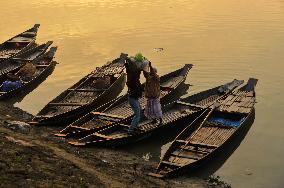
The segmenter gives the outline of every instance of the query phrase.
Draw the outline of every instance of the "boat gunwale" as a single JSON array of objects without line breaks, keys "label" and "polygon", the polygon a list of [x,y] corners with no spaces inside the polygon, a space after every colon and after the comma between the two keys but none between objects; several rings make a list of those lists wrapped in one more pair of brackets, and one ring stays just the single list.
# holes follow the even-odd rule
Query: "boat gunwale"
[{"label": "boat gunwale", "polygon": [[[171,91],[166,94],[169,95],[178,87],[184,82],[189,72],[193,65],[191,64],[186,64],[182,67],[174,71],[161,76],[160,81],[161,83],[162,81],[166,82],[167,78],[172,77],[175,75],[177,75],[174,77],[178,77],[177,74],[181,74],[180,76],[181,76],[185,77],[180,81],[176,85]],[[100,111],[105,112],[111,109],[115,106],[117,106],[127,101],[128,96],[127,92],[126,94],[110,101],[92,111]],[[91,120],[93,116],[90,112],[75,121],[60,131],[60,133],[62,133],[67,130],[68,130],[68,128],[74,126],[72,125],[78,126],[78,122],[82,122],[84,123],[79,123],[79,125],[83,125],[86,121],[85,120],[89,121],[90,118]],[[128,121],[134,116],[132,115],[128,117],[127,117],[124,119],[123,119],[116,123],[121,123]],[[58,135],[66,136],[71,133],[66,133],[68,134],[55,134]],[[95,132],[105,129],[104,127],[103,129],[96,130]],[[109,126],[112,126],[117,124],[115,123],[113,124]],[[141,85],[143,86],[146,84],[144,83]],[[93,130],[94,129],[89,129],[89,131]],[[182,74],[181,73],[184,71],[184,73]]]},{"label": "boat gunwale", "polygon": [[[41,118],[45,116],[40,114],[42,114],[46,112],[44,111],[49,109],[48,108],[49,104],[54,102],[56,101],[60,101],[62,97],[64,98],[68,92],[72,92],[68,89],[76,88],[75,87],[79,85],[83,82],[88,80],[88,79],[92,78],[93,71],[82,78],[77,82],[70,87],[65,90],[53,99],[50,101],[38,112],[33,121],[36,122],[38,122],[38,124],[45,124],[49,125],[50,123],[48,122],[53,122],[54,119],[57,119],[61,117],[67,116],[71,113],[75,111],[73,110],[79,111],[79,110],[87,107],[91,107],[95,101],[98,101],[98,99],[102,98],[104,94],[108,93],[113,87],[117,87],[119,83],[119,81],[122,82],[126,76],[126,74],[122,71],[125,69],[121,69],[123,70],[119,73],[119,75],[113,83],[105,90],[104,90],[90,102],[81,106],[80,106],[77,108],[69,110],[59,114],[42,119]],[[116,60],[121,58],[116,58],[110,63],[106,63],[100,67],[107,67],[112,64],[114,64],[117,62],[113,62]],[[40,117],[39,121],[36,120]]]},{"label": "boat gunwale", "polygon": [[[26,90],[26,88],[27,88],[32,85],[44,75],[53,67],[55,67],[56,63],[56,62],[53,61],[57,47],[52,47],[49,52],[44,53],[33,60],[32,63],[36,63],[41,61],[44,58],[50,53],[52,53],[52,58],[50,58],[48,66],[44,67],[44,68],[38,75],[34,77],[29,81],[25,83],[20,87],[16,89],[12,90],[1,95],[0,96],[0,100],[2,100],[6,98],[11,97],[10,95],[14,94],[12,93],[17,93]],[[52,51],[51,50],[52,48],[56,50]]]},{"label": "boat gunwale", "polygon": [[[185,132],[190,130],[194,125],[195,124],[190,124],[181,131],[171,143],[171,144],[160,161],[156,169],[154,174],[157,174],[162,176],[163,177],[167,177],[174,176],[175,173],[177,173],[182,170],[188,168],[192,165],[192,166],[196,166],[209,158],[220,150],[232,140],[247,123],[255,109],[255,100],[254,101],[254,103],[249,113],[242,113],[245,114],[245,118],[241,123],[227,139],[219,146],[212,151],[202,157],[194,162],[186,164],[166,173],[167,174],[159,174],[158,171],[159,168],[162,164],[165,158],[169,158],[168,157],[176,147],[174,147],[176,140],[180,140],[178,139],[183,136],[181,135],[188,134]],[[248,85],[248,83],[246,83],[241,86],[234,89],[226,96],[228,96],[238,91],[241,91],[245,89]],[[255,88],[253,88],[254,98],[256,98],[255,93]],[[191,135],[197,130],[193,130],[190,134]],[[222,112],[217,109],[215,109],[215,111],[220,112]],[[224,112],[224,113],[233,114],[229,112],[228,112]],[[194,119],[197,120],[198,118]]]},{"label": "boat gunwale", "polygon": [[[24,66],[26,62],[32,61],[30,62],[32,62],[36,60],[38,58],[44,55],[47,50],[52,43],[54,43],[51,41],[49,41],[43,44],[39,45],[38,45],[27,50],[15,57],[12,57],[2,62],[1,62],[0,66],[3,66],[4,63],[8,63],[8,65],[12,63],[14,62],[12,61],[21,61],[16,63],[20,64],[16,67],[15,67],[7,72],[2,73],[1,71],[0,73],[0,77],[1,77]],[[41,52],[37,54],[32,60],[28,60],[23,58],[20,58],[21,55],[28,56],[38,51]],[[19,59],[15,59],[13,58],[18,58],[19,56]]]},{"label": "boat gunwale", "polygon": [[27,32],[29,32],[34,29],[35,29],[35,35],[33,36],[31,41],[27,43],[30,43],[24,47],[18,52],[6,58],[5,57],[1,58],[0,56],[0,63],[2,63],[2,62],[10,59],[14,57],[16,57],[20,55],[26,51],[30,48],[32,44],[35,44],[35,41],[37,37],[37,33],[40,26],[40,24],[34,24],[34,26],[27,30],[7,40],[0,44],[0,51],[2,51],[6,44],[13,39],[18,37]]}]

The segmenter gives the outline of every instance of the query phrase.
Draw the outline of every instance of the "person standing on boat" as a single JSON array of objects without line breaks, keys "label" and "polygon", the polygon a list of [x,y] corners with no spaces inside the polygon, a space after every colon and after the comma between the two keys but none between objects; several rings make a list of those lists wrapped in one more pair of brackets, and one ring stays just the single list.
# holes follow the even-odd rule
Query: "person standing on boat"
[{"label": "person standing on boat", "polygon": [[146,107],[145,108],[144,115],[149,119],[154,120],[151,122],[162,124],[162,113],[160,101],[159,99],[161,91],[160,90],[160,78],[158,74],[157,73],[157,69],[152,67],[151,62],[149,62],[150,72],[143,72],[146,79],[145,90],[145,96],[147,99]]},{"label": "person standing on boat", "polygon": [[139,123],[141,114],[141,107],[138,99],[142,97],[142,85],[140,81],[140,76],[142,71],[145,66],[145,64],[141,62],[137,61],[134,61],[128,58],[127,57],[125,64],[126,71],[127,75],[127,80],[126,84],[128,87],[128,100],[131,107],[134,113],[134,116],[128,131],[129,133],[133,133],[137,127]]}]

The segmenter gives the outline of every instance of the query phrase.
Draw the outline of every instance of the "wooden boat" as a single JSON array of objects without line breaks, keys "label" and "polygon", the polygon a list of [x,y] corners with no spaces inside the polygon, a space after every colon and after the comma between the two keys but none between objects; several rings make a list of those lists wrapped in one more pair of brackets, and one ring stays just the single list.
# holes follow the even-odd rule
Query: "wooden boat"
[{"label": "wooden boat", "polygon": [[22,33],[12,38],[1,44],[0,45],[0,61],[2,61],[9,58],[14,57],[18,55],[22,52],[26,50],[30,47],[34,45],[36,38],[38,29],[40,25],[41,24],[35,24],[33,27]]},{"label": "wooden boat", "polygon": [[[75,84],[63,92],[58,96],[47,104],[37,115],[33,120],[34,124],[39,125],[55,125],[60,126],[72,123],[75,120],[89,112],[94,109],[115,98],[122,90],[125,84],[126,76],[124,72],[124,62],[126,57],[127,59],[127,54],[121,54],[121,56],[113,61],[106,64],[100,68],[99,67],[89,74],[80,80]],[[99,82],[106,82],[103,86],[98,85]]]},{"label": "wooden boat", "polygon": [[[32,77],[27,80],[25,78],[25,81],[21,80],[20,81],[22,85],[19,88],[6,92],[3,91],[3,82],[7,80],[8,80],[7,75],[6,75],[1,79],[0,80],[0,100],[16,97],[18,93],[19,94],[24,92],[35,85],[40,80],[43,78],[48,76],[50,71],[53,70],[56,64],[53,60],[57,47],[52,47],[49,51],[32,61],[36,68],[36,72],[35,73]],[[14,74],[19,70],[15,70],[10,73]]]},{"label": "wooden boat", "polygon": [[217,106],[207,109],[181,132],[173,141],[164,155],[157,168],[155,173],[150,173],[149,175],[162,178],[165,177],[175,176],[183,172],[193,170],[200,167],[211,159],[217,154],[222,152],[224,146],[229,145],[233,138],[237,136],[238,132],[246,125],[246,122],[253,113],[255,101],[255,93],[254,89],[257,82],[258,81],[252,78],[248,80],[247,84],[232,93],[226,97],[218,101]]},{"label": "wooden boat", "polygon": [[18,69],[23,66],[27,62],[35,60],[36,58],[44,54],[49,47],[53,42],[52,41],[48,41],[47,43],[40,45],[34,47],[27,50],[16,57],[14,57],[4,61],[5,62],[0,63],[0,77],[4,77],[2,76],[12,71],[14,71]]},{"label": "wooden boat", "polygon": [[[190,96],[186,98],[181,101],[177,101],[164,106],[163,109],[163,124],[156,123],[152,121],[145,118],[139,123],[139,127],[137,131],[133,134],[128,134],[129,125],[131,121],[117,123],[110,127],[103,129],[85,137],[76,142],[72,141],[68,143],[79,146],[93,145],[100,146],[114,146],[125,144],[139,140],[143,139],[154,133],[166,128],[174,127],[176,129],[184,128],[185,125],[181,122],[189,121],[198,114],[202,112],[206,107],[214,102],[213,98],[214,96],[216,101],[219,97],[226,95],[226,93],[231,91],[231,89],[221,90],[223,91],[219,92],[220,88],[224,88],[224,86],[221,86],[212,90],[208,90],[196,95]],[[227,84],[228,88],[233,88],[241,84],[242,81],[235,80]],[[190,103],[186,103],[189,101],[195,101],[196,102]],[[211,92],[211,95],[207,94]],[[197,97],[200,100],[196,100]]]},{"label": "wooden boat", "polygon": [[[95,132],[108,126],[110,126],[114,123],[118,121],[126,121],[131,119],[134,115],[132,110],[128,102],[128,96],[127,94],[114,101],[109,102],[107,105],[112,104],[104,110],[99,108],[91,112],[85,116],[76,121],[61,131],[57,136],[66,137],[82,137]],[[160,77],[161,89],[161,104],[167,103],[169,101],[174,97],[184,82],[190,69],[192,68],[192,64],[186,64],[185,66],[177,70],[165,75]],[[146,99],[143,92],[143,97],[139,99],[140,104],[142,109],[144,109],[146,104]],[[101,111],[103,113],[97,113]]]}]

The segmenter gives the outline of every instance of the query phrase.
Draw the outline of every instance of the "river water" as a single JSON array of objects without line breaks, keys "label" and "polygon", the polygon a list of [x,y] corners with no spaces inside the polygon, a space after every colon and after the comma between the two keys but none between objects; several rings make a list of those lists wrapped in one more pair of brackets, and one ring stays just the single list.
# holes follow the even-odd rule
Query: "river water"
[{"label": "river water", "polygon": [[[284,183],[283,177],[284,173],[284,152],[283,148],[284,140],[283,112],[284,108],[283,91],[284,77],[283,73],[284,45],[284,0],[278,0],[169,0],[145,1],[131,0],[21,0],[5,1],[0,2],[0,42],[5,40],[37,23],[41,24],[37,41],[41,43],[52,39],[59,48],[55,58],[59,63],[51,76],[36,89],[15,105],[35,115],[46,103],[93,69],[116,57],[122,52],[126,52],[132,55],[137,52],[141,52],[152,61],[161,75],[179,67],[186,63],[195,64],[186,82],[192,84],[189,90],[189,94],[200,91],[231,80],[235,78],[239,79],[258,78],[259,82],[256,88],[257,100],[254,123],[240,145],[215,173],[234,187],[282,187]],[[164,48],[162,52],[156,52],[153,48]],[[161,149],[155,148],[156,153]]]}]

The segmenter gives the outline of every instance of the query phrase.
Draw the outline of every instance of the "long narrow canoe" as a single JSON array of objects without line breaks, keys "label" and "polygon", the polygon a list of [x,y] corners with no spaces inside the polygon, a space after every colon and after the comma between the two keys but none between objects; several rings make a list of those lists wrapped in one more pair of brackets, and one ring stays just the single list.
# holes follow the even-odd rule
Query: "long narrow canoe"
[{"label": "long narrow canoe", "polygon": [[[165,128],[169,128],[174,127],[175,129],[179,129],[184,128],[185,124],[181,122],[191,121],[191,119],[201,112],[207,107],[211,105],[215,100],[219,99],[224,96],[233,89],[243,83],[243,81],[235,80],[227,84],[217,87],[213,89],[207,90],[195,95],[190,96],[186,98],[182,101],[178,101],[168,104],[163,107],[163,124],[159,124],[158,122],[154,123],[146,118],[142,120],[139,124],[138,130],[133,134],[129,134],[128,131],[130,121],[126,122],[120,122],[112,126],[96,132],[81,139],[77,142],[72,141],[68,143],[75,145],[80,146],[92,145],[95,146],[115,146],[125,144],[146,138],[152,134],[160,131]],[[191,103],[188,101],[195,101]]]},{"label": "long narrow canoe", "polygon": [[0,77],[4,77],[2,76],[12,71],[14,71],[25,65],[26,62],[32,61],[44,54],[49,47],[53,42],[52,41],[48,41],[47,43],[33,47],[28,50],[27,50],[16,57],[14,57],[4,61],[5,62],[0,63]]},{"label": "long narrow canoe", "polygon": [[[57,97],[48,103],[37,115],[32,121],[37,125],[49,125],[60,126],[72,123],[75,120],[89,112],[94,109],[114,99],[121,92],[124,87],[126,78],[124,71],[124,66],[125,58],[127,58],[127,54],[121,54],[121,56],[113,61],[106,64],[100,68],[97,68],[92,72],[83,78],[75,84],[63,92]],[[102,84],[95,84],[99,82],[103,82],[105,83],[102,87]]]},{"label": "long narrow canoe", "polygon": [[[82,137],[108,127],[117,122],[130,120],[134,114],[128,102],[128,95],[126,94],[115,101],[110,102],[111,105],[106,109],[102,111],[100,109],[96,109],[67,127],[58,134],[56,134],[57,136],[66,137],[64,136],[71,137]],[[186,78],[190,69],[192,68],[192,64],[186,64],[185,66],[175,71],[160,77],[161,89],[162,87],[161,94],[161,104],[165,103],[173,98]],[[146,99],[143,92],[142,96],[139,100],[142,109],[144,109],[146,104]]]},{"label": "long narrow canoe", "polygon": [[[25,92],[31,88],[39,82],[49,75],[49,74],[54,68],[56,64],[55,60],[54,62],[53,60],[57,47],[51,47],[49,51],[37,58],[32,61],[33,65],[35,65],[36,69],[36,71],[34,75],[28,80],[22,81],[24,80],[20,80],[22,84],[22,86],[16,89],[6,92],[3,91],[3,81],[7,80],[7,77],[3,77],[0,81],[0,100],[8,99],[9,98],[13,98],[20,94]],[[15,70],[10,73],[14,74],[18,71],[16,70]]]},{"label": "long narrow canoe", "polygon": [[18,55],[30,47],[35,43],[36,38],[38,29],[40,25],[41,24],[35,24],[33,27],[22,33],[17,35],[14,37],[1,44],[0,45],[0,62],[6,59],[17,56]]},{"label": "long narrow canoe", "polygon": [[225,145],[229,145],[233,138],[237,136],[239,131],[244,127],[252,114],[253,114],[255,101],[255,90],[254,90],[257,80],[252,78],[248,80],[246,85],[236,90],[225,98],[219,101],[219,106],[215,108],[207,109],[181,132],[174,140],[162,158],[157,168],[155,173],[150,173],[149,175],[162,178],[163,177],[169,177],[178,175],[199,168],[211,159],[218,153],[221,153]]}]

